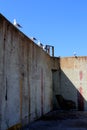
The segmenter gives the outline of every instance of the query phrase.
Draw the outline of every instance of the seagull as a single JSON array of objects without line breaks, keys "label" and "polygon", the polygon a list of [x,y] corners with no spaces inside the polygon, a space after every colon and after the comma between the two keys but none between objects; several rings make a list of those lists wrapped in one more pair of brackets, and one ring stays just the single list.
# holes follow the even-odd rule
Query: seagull
[{"label": "seagull", "polygon": [[43,44],[39,41],[38,40],[38,45],[42,48],[43,48]]},{"label": "seagull", "polygon": [[13,25],[19,28],[22,28],[22,26],[16,22],[16,18],[15,20],[14,18]]},{"label": "seagull", "polygon": [[77,55],[75,51],[74,53],[73,53],[76,58],[77,58]]},{"label": "seagull", "polygon": [[37,41],[37,39],[35,37],[31,37],[31,38],[33,41]]},{"label": "seagull", "polygon": [[44,44],[43,47],[44,52],[46,49]]}]

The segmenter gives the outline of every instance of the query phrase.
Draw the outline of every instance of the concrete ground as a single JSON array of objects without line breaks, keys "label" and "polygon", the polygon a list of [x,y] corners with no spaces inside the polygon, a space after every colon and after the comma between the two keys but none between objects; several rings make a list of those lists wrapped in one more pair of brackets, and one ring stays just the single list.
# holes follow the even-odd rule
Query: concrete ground
[{"label": "concrete ground", "polygon": [[30,125],[26,126],[26,128],[22,130],[87,130],[87,112],[75,111],[52,111],[54,112],[50,112],[44,116],[44,117],[39,120],[29,124]]}]

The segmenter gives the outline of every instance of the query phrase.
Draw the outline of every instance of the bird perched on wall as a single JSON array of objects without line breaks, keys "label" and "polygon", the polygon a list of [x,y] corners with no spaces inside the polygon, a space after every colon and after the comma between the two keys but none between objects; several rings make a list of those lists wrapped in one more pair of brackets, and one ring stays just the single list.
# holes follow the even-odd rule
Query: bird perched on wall
[{"label": "bird perched on wall", "polygon": [[43,45],[39,40],[37,44],[43,49]]},{"label": "bird perched on wall", "polygon": [[18,28],[22,28],[22,26],[16,22],[16,18],[15,20],[14,18],[13,25]]},{"label": "bird perched on wall", "polygon": [[33,41],[37,41],[37,39],[35,37],[31,37],[31,38]]},{"label": "bird perched on wall", "polygon": [[75,51],[74,53],[73,53],[75,58],[77,58],[77,55]]}]

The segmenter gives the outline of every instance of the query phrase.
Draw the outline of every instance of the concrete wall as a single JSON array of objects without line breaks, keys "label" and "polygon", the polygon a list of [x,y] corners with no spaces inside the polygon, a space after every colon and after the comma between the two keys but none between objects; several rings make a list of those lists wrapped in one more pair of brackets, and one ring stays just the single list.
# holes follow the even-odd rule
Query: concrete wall
[{"label": "concrete wall", "polygon": [[44,114],[52,110],[52,84],[51,57],[45,52],[37,45],[31,40],[22,33],[15,27],[6,19],[1,15],[0,16],[0,130],[4,130],[9,127],[18,123],[22,122],[22,124],[24,124],[34,120],[38,118]]},{"label": "concrete wall", "polygon": [[23,125],[35,120],[36,119],[53,109],[53,105],[55,109],[61,108],[60,107],[57,102],[55,95],[62,95],[65,99],[74,101],[76,104],[76,109],[81,110],[87,110],[87,88],[86,90],[87,84],[87,57],[69,57],[65,58],[51,57],[43,50],[30,39],[27,37],[15,27],[6,19],[1,15],[0,16],[0,130],[5,130],[10,127],[16,124],[21,123]]},{"label": "concrete wall", "polygon": [[[79,110],[87,110],[87,57],[76,57],[78,58],[72,57],[68,57],[66,58],[60,58],[60,67],[57,72],[56,70],[54,73],[54,80],[53,78],[54,84],[54,95],[58,94],[63,96],[66,99],[74,101],[76,104],[76,109]],[[55,98],[54,105],[54,106],[58,108],[59,107],[56,101],[56,100]]]}]

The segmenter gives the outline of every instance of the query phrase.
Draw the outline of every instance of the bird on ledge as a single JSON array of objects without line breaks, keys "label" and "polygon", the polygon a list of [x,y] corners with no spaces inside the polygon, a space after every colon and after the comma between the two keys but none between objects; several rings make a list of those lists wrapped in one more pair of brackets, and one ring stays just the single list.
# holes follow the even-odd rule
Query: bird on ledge
[{"label": "bird on ledge", "polygon": [[73,53],[75,58],[77,58],[77,55],[75,51],[74,53]]},{"label": "bird on ledge", "polygon": [[14,18],[13,25],[18,28],[22,28],[22,26],[16,22],[16,18],[15,20]]}]

